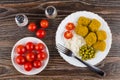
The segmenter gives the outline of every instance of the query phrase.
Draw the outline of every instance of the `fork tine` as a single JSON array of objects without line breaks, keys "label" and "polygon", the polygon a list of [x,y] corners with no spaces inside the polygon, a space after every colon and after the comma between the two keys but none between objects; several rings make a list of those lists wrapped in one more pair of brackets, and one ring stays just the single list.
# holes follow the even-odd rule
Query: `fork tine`
[{"label": "fork tine", "polygon": [[66,55],[71,57],[73,53],[72,52],[72,51],[62,45],[58,43],[56,46],[57,46],[58,51],[62,52],[63,54],[67,54]]},{"label": "fork tine", "polygon": [[57,44],[57,48],[60,52],[64,53],[68,51],[67,50],[63,45],[59,44]]},{"label": "fork tine", "polygon": [[59,51],[63,53],[66,53],[66,51],[61,49],[62,48],[57,48],[58,50]]},{"label": "fork tine", "polygon": [[61,52],[65,52],[65,48],[64,50],[60,45],[57,45],[57,49]]},{"label": "fork tine", "polygon": [[66,48],[62,45],[58,43],[57,46],[61,47],[62,49],[67,50],[67,48]]}]

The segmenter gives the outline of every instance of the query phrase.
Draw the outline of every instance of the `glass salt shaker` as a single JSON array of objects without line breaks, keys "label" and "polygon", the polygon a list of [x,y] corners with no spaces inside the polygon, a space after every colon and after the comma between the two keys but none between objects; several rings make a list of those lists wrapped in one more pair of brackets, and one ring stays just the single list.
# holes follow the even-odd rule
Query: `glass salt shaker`
[{"label": "glass salt shaker", "polygon": [[45,9],[45,13],[46,17],[51,18],[49,19],[54,19],[57,15],[57,11],[55,7],[53,6],[49,6]]},{"label": "glass salt shaker", "polygon": [[26,15],[22,14],[18,14],[15,16],[15,20],[16,24],[20,27],[23,27],[27,25],[28,23],[28,19]]}]

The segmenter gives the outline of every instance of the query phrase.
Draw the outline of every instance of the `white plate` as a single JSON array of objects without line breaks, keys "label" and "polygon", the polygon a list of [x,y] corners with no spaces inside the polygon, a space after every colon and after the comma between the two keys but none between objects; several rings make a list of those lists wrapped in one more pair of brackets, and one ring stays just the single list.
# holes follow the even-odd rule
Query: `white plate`
[{"label": "white plate", "polygon": [[[43,69],[44,71],[44,69],[47,65],[49,60],[49,52],[47,47],[45,43],[41,40],[37,38],[31,37],[26,37],[22,39],[17,42],[13,47],[11,54],[11,58],[13,66],[17,69],[16,70],[24,74],[28,75],[32,75],[40,73]],[[46,47],[47,59],[44,60],[42,64],[43,64],[40,68],[36,69],[34,68],[30,71],[26,71],[24,70],[24,66],[18,65],[15,60],[15,57],[19,55],[17,54],[15,49],[17,45],[21,45],[20,44],[24,45],[28,42],[39,43],[43,43],[45,46]]]},{"label": "white plate", "polygon": [[[100,21],[101,23],[100,31],[101,30],[105,30],[107,34],[107,39],[105,40],[106,44],[106,48],[104,52],[100,52],[100,50],[97,54],[96,57],[90,60],[85,61],[92,65],[95,65],[102,61],[107,55],[111,47],[112,41],[112,36],[111,31],[107,23],[103,18],[96,14],[91,12],[85,11],[79,11],[74,13],[73,13],[69,15],[62,21],[58,27],[56,34],[56,44],[59,43],[63,45],[65,45],[64,42],[63,37],[63,33],[65,29],[65,25],[69,22],[71,22],[75,24],[76,26],[77,21],[80,16],[84,16],[92,19],[94,18]],[[86,67],[86,66],[77,60],[71,57],[69,57],[60,52],[59,52],[61,57],[70,64],[78,67]]]}]

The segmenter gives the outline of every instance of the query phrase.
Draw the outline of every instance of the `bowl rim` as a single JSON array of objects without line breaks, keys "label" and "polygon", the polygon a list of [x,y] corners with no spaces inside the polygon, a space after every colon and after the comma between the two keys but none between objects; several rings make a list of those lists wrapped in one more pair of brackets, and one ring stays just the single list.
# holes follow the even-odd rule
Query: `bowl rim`
[{"label": "bowl rim", "polygon": [[[41,39],[34,37],[25,37],[21,39],[16,42],[12,48],[11,54],[11,58],[12,64],[18,72],[19,72],[26,75],[34,75],[39,73],[45,69],[46,68],[49,61],[49,50],[47,46]],[[19,65],[15,63],[14,59],[15,53],[14,51],[17,45],[21,43],[21,41],[25,40],[26,39],[31,39],[29,40],[33,39],[38,41],[39,42],[43,43],[44,44],[46,48],[47,58],[44,62],[44,64],[42,68],[41,67],[37,69],[37,72],[33,72],[35,73],[32,72],[31,74],[31,71],[22,71],[17,67],[20,66],[23,67],[23,65]],[[30,41],[25,41],[28,42]],[[31,40],[30,42],[32,42]],[[41,69],[40,70],[40,68],[41,68]],[[18,65],[18,66],[17,66],[17,65]]]}]

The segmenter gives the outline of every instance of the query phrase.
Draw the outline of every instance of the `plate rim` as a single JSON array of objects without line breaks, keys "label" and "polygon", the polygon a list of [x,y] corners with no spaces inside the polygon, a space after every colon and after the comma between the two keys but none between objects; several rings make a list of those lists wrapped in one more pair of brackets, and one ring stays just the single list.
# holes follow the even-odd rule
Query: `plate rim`
[{"label": "plate rim", "polygon": [[[56,33],[55,40],[56,45],[57,44],[57,40],[58,30],[60,26],[64,21],[64,19],[65,21],[67,17],[73,15],[73,14],[82,13],[89,13],[97,16],[101,19],[102,19],[109,29],[110,35],[110,39],[111,37],[110,42],[110,46],[108,52],[104,57],[102,57],[104,58],[97,63],[93,65],[96,65],[103,61],[107,56],[110,51],[112,44],[112,35],[111,30],[107,22],[99,15],[95,13],[88,11],[78,11],[71,13],[71,14],[66,16],[60,23],[58,26]],[[79,67],[88,67],[84,65],[85,66],[78,66],[74,65],[71,63],[70,63],[66,60],[65,60],[61,54],[64,54],[62,53],[61,52],[57,50],[59,54],[65,61],[74,66]]]}]

